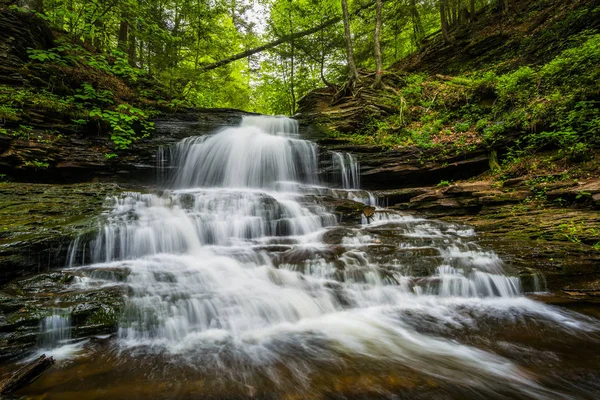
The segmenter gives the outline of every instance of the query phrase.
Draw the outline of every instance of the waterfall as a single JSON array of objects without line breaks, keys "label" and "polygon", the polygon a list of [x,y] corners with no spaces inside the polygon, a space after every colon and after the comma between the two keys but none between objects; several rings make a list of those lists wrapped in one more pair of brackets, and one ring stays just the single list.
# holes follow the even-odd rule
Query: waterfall
[{"label": "waterfall", "polygon": [[[220,130],[210,135],[184,139],[171,150],[170,159],[177,172],[168,188],[161,193],[127,193],[107,199],[108,212],[95,240],[87,246],[94,264],[79,268],[127,269],[128,304],[119,324],[119,348],[183,358],[190,365],[244,381],[253,373],[261,373],[276,387],[285,381],[275,366],[284,364],[288,375],[309,383],[313,369],[366,365],[408,369],[431,378],[482,390],[514,390],[530,397],[547,398],[548,393],[511,361],[491,351],[447,337],[449,331],[476,331],[475,315],[492,316],[500,324],[524,317],[557,329],[557,320],[573,329],[596,329],[568,314],[523,297],[519,278],[506,274],[499,256],[478,246],[470,228],[379,209],[364,224],[342,226],[327,198],[348,198],[375,205],[374,195],[359,190],[359,166],[351,154],[333,153],[333,162],[342,189],[328,189],[318,178],[318,145],[300,138],[296,121],[282,117],[246,117],[239,126]],[[61,319],[52,317],[44,322],[47,331],[58,332],[55,340],[62,340]],[[105,273],[93,279],[109,279]]]},{"label": "waterfall", "polygon": [[317,146],[312,142],[297,138],[297,124],[292,120],[284,118],[245,117],[240,126],[224,129],[215,135],[185,139],[177,145],[174,156],[176,163],[180,169],[174,185],[179,188],[204,187],[259,188],[273,188],[276,183],[289,181],[293,182],[316,183],[317,161]]},{"label": "waterfall", "polygon": [[347,189],[359,189],[360,185],[359,165],[355,157],[351,153],[332,152],[332,162],[334,167],[334,171],[338,171],[341,176],[341,180],[342,188]]},{"label": "waterfall", "polygon": [[67,309],[53,309],[52,314],[42,319],[40,323],[40,335],[38,341],[41,347],[46,348],[51,348],[66,343],[71,337],[71,319],[70,314],[71,310]]}]

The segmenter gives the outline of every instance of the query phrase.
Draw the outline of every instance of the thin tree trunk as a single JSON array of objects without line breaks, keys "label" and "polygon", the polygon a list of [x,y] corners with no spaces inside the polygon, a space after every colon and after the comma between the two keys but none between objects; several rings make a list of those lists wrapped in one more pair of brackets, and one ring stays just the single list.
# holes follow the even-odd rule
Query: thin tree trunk
[{"label": "thin tree trunk", "polygon": [[118,43],[117,47],[120,51],[125,52],[127,51],[127,43],[128,37],[129,25],[125,18],[123,16],[123,20],[120,23],[118,38]]},{"label": "thin tree trunk", "polygon": [[69,17],[68,20],[68,31],[72,34],[75,28],[74,21],[73,22],[74,7],[73,0],[68,0],[67,3],[67,9]]},{"label": "thin tree trunk", "polygon": [[456,25],[459,21],[459,0],[454,0],[453,5],[453,25]]},{"label": "thin tree trunk", "polygon": [[374,39],[376,70],[376,75],[373,87],[377,89],[382,87],[382,78],[383,70],[382,55],[381,51],[380,42],[382,19],[382,0],[376,0],[376,19]]},{"label": "thin tree trunk", "polygon": [[139,40],[139,60],[140,68],[144,68],[145,67],[144,48],[144,44],[143,40]]},{"label": "thin tree trunk", "polygon": [[470,0],[470,18],[471,22],[475,21],[476,20],[475,11],[475,0]]},{"label": "thin tree trunk", "polygon": [[410,10],[413,24],[413,28],[415,40],[415,44],[420,48],[423,38],[425,33],[421,18],[416,5],[416,0],[410,0]]},{"label": "thin tree trunk", "polygon": [[349,72],[349,79],[351,82],[355,82],[359,80],[358,74],[354,59],[352,37],[351,35],[350,24],[347,0],[342,0],[343,19],[344,25],[346,48],[347,61]]},{"label": "thin tree trunk", "polygon": [[[178,66],[179,58],[179,50],[181,41],[177,41],[177,44],[172,46],[170,60],[168,60],[171,67],[175,68]],[[181,22],[183,18],[182,13],[175,6],[175,21],[172,33],[172,36],[176,38],[180,36],[180,28]]]},{"label": "thin tree trunk", "polygon": [[443,38],[446,43],[450,43],[450,38],[448,32],[448,22],[446,18],[447,10],[447,0],[439,0],[439,1],[441,24]]},{"label": "thin tree trunk", "polygon": [[288,19],[290,32],[289,34],[293,38],[290,41],[291,53],[291,64],[290,83],[291,105],[291,115],[293,115],[295,111],[296,104],[294,80],[295,76],[295,48],[293,35],[294,35],[293,23],[292,18],[292,5],[291,0],[288,0]]},{"label": "thin tree trunk", "polygon": [[326,54],[325,51],[325,41],[323,35],[323,31],[322,29],[319,33],[319,42],[321,46],[320,63],[320,76],[323,83],[328,87],[332,87],[333,85],[329,82],[327,80],[324,73],[325,65]]},{"label": "thin tree trunk", "polygon": [[131,26],[130,25],[128,32],[128,51],[127,49],[128,57],[128,61],[130,65],[135,66],[136,64],[136,42],[135,33]]}]

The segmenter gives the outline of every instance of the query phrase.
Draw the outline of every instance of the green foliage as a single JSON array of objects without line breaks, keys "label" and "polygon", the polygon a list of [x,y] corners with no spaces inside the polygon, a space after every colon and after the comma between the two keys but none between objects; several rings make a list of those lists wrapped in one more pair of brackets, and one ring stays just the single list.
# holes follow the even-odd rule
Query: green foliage
[{"label": "green foliage", "polygon": [[104,90],[98,91],[89,83],[83,83],[81,88],[76,90],[77,94],[72,97],[86,104],[92,104],[96,103],[105,104],[114,104],[114,101],[112,92],[108,90]]},{"label": "green foliage", "polygon": [[8,121],[18,121],[19,119],[20,110],[19,109],[7,104],[1,104],[0,107],[0,122],[5,123]]},{"label": "green foliage", "polygon": [[134,67],[129,63],[127,54],[118,50],[113,50],[108,57],[103,54],[87,56],[86,61],[89,66],[105,72],[112,75],[126,78],[134,82],[139,78],[147,74],[146,70]]},{"label": "green foliage", "polygon": [[561,54],[543,67],[540,71],[540,74],[543,84],[547,86],[554,85],[558,86],[563,85],[571,86],[576,85],[591,85],[597,87],[600,76],[600,34],[595,34],[591,31],[585,31],[573,39],[578,45],[566,50]]},{"label": "green foliage", "polygon": [[500,102],[510,105],[519,104],[527,100],[531,97],[532,93],[536,86],[536,75],[533,69],[528,66],[520,68],[514,72],[503,75],[498,78],[498,82],[495,88]]},{"label": "green foliage", "polygon": [[467,122],[457,122],[454,127],[455,131],[459,133],[463,133],[468,131],[470,127],[470,124]]},{"label": "green foliage", "polygon": [[37,91],[30,88],[17,88],[10,86],[0,85],[0,113],[0,118],[11,121],[19,121],[23,109],[29,107],[37,109],[45,109],[60,112],[70,112],[73,108],[73,104],[72,99],[60,96],[46,90],[41,90]]},{"label": "green foliage", "polygon": [[[154,123],[149,120],[150,115],[140,109],[127,104],[120,104],[115,110],[96,108],[90,109],[89,116],[93,119],[108,124],[111,129],[111,139],[114,143],[116,149],[126,149],[133,141],[150,134],[154,127]],[[138,127],[139,135],[134,127]]]},{"label": "green foliage", "polygon": [[447,187],[451,185],[451,182],[447,180],[441,180],[437,185],[437,187]]},{"label": "green foliage", "polygon": [[476,130],[483,133],[490,124],[490,122],[488,119],[484,118],[481,119],[476,122]]},{"label": "green foliage", "polygon": [[44,169],[49,167],[49,163],[48,162],[40,161],[36,159],[35,160],[27,161],[23,164],[27,167],[31,167],[39,169]]},{"label": "green foliage", "polygon": [[53,49],[48,50],[38,49],[34,49],[28,48],[28,55],[29,59],[41,62],[50,62],[61,65],[66,65],[65,60]]}]

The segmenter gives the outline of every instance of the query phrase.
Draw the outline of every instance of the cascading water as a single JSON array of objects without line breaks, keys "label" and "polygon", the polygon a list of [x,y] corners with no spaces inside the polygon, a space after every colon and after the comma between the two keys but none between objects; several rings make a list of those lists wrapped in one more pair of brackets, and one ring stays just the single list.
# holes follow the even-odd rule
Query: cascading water
[{"label": "cascading water", "polygon": [[[566,335],[576,332],[592,335],[599,329],[595,321],[524,298],[519,278],[504,274],[502,262],[494,253],[483,250],[473,242],[474,232],[467,228],[380,210],[364,225],[341,226],[328,199],[351,198],[375,205],[374,196],[358,191],[358,165],[352,156],[335,152],[333,157],[346,192],[321,186],[318,179],[318,146],[300,138],[294,120],[276,117],[247,117],[239,127],[228,128],[208,136],[184,139],[170,152],[176,171],[171,189],[158,194],[125,193],[108,201],[111,208],[97,238],[89,246],[94,265],[73,267],[90,282],[128,286],[128,304],[119,324],[119,355],[129,351],[133,358],[159,357],[166,366],[176,364],[188,376],[211,377],[200,392],[181,387],[181,398],[197,392],[208,398],[332,398],[323,393],[357,393],[372,386],[379,397],[395,398],[395,389],[429,398],[562,398],[566,396],[537,379],[534,372],[516,361],[524,351],[535,352],[526,340],[512,349],[493,346],[496,328],[517,324],[523,329],[553,329]],[[125,282],[113,281],[106,273],[94,275],[93,270],[127,270]]]},{"label": "cascading water", "polygon": [[347,189],[359,189],[360,185],[359,165],[356,159],[352,154],[348,153],[332,152],[332,163],[334,166],[334,170],[341,172],[341,180],[342,188]]},{"label": "cascading water", "polygon": [[39,342],[42,348],[55,347],[59,345],[64,344],[71,338],[71,325],[70,310],[55,309],[52,314],[42,319],[40,326],[41,336],[40,334]]}]

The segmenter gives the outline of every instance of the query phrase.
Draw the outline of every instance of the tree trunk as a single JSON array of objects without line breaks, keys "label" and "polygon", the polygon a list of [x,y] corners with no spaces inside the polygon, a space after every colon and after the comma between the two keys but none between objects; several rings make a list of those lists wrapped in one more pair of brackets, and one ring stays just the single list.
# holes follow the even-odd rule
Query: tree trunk
[{"label": "tree trunk", "polygon": [[355,82],[359,80],[358,74],[354,59],[353,49],[353,45],[350,27],[349,13],[348,10],[347,0],[342,0],[343,19],[344,25],[346,48],[347,61],[349,72],[349,79],[351,82]]},{"label": "tree trunk", "polygon": [[326,56],[325,45],[325,41],[323,35],[323,31],[322,29],[319,33],[319,42],[321,46],[320,58],[319,63],[320,61],[320,76],[322,81],[327,87],[331,87],[333,86],[326,78],[324,73]]},{"label": "tree trunk", "polygon": [[459,21],[459,0],[454,0],[453,5],[453,25],[456,25]]},{"label": "tree trunk", "polygon": [[128,48],[127,52],[128,56],[128,61],[131,66],[135,66],[137,61],[136,58],[136,41],[135,34],[133,30],[134,29],[129,29],[128,40]]},{"label": "tree trunk", "polygon": [[68,20],[68,31],[72,34],[75,28],[75,27],[73,19],[74,9],[74,5],[73,0],[68,0],[67,3],[67,9],[69,17]]},{"label": "tree trunk", "polygon": [[439,1],[441,24],[443,38],[446,43],[450,43],[450,38],[448,32],[448,20],[446,19],[447,9],[447,0],[439,0]]},{"label": "tree trunk", "polygon": [[292,37],[290,41],[291,52],[290,65],[291,63],[290,83],[291,105],[291,111],[290,115],[294,115],[296,105],[295,90],[295,81],[294,83],[295,75],[295,54],[294,31],[292,17],[292,7],[291,0],[288,0],[288,18],[290,33],[288,35]]},{"label": "tree trunk", "polygon": [[382,56],[380,42],[382,19],[382,0],[376,0],[376,21],[374,38],[376,70],[376,74],[374,83],[372,88],[378,89],[382,87],[382,79],[383,69]]},{"label": "tree trunk", "polygon": [[[179,61],[179,53],[180,45],[181,41],[177,41],[177,44],[172,45],[169,50],[171,54],[168,61],[169,66],[173,68],[177,68]],[[179,11],[175,6],[175,16],[174,21],[175,19],[174,26],[172,32],[172,36],[176,38],[180,37],[180,29],[181,21],[184,20],[182,13],[182,11]]]},{"label": "tree trunk", "polygon": [[120,23],[118,38],[118,43],[117,47],[120,51],[125,52],[127,51],[127,45],[128,35],[129,25],[128,23],[124,18]]},{"label": "tree trunk", "polygon": [[99,51],[103,51],[104,47],[104,42],[102,32],[105,28],[103,24],[103,23],[98,20],[94,21],[94,25],[96,28],[93,40],[93,45],[95,49]]},{"label": "tree trunk", "polygon": [[475,0],[470,0],[470,18],[471,22],[475,21],[476,20],[475,11]]},{"label": "tree trunk", "polygon": [[421,18],[416,5],[416,0],[410,0],[410,9],[413,26],[414,35],[415,39],[415,43],[420,49],[422,41],[425,34],[424,29]]},{"label": "tree trunk", "polygon": [[140,68],[144,68],[145,67],[144,48],[144,44],[143,40],[138,40],[139,44],[139,53],[138,51],[139,56],[139,60]]}]

